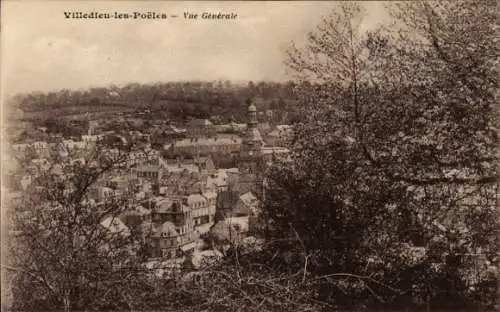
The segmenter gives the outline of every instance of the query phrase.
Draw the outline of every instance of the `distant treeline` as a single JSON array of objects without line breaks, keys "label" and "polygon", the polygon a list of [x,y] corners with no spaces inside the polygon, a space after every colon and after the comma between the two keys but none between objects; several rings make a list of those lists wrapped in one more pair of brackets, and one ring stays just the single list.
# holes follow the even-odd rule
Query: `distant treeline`
[{"label": "distant treeline", "polygon": [[25,113],[36,112],[49,112],[55,110],[68,109],[68,116],[78,107],[102,107],[103,112],[108,109],[116,111],[117,108],[140,110],[148,110],[159,114],[162,118],[167,117],[174,120],[184,120],[192,117],[197,118],[207,118],[211,116],[217,116],[223,121],[244,119],[245,108],[249,101],[254,101],[259,110],[291,111],[295,105],[296,99],[294,92],[295,84],[291,82],[284,83],[268,82],[250,82],[245,85],[235,85],[227,81],[220,82],[174,82],[150,84],[142,84],[134,83],[119,87],[115,86],[96,88],[91,88],[85,91],[64,89],[59,91],[45,93],[39,92],[33,92],[29,94],[18,94],[11,99],[14,107],[22,109]]}]

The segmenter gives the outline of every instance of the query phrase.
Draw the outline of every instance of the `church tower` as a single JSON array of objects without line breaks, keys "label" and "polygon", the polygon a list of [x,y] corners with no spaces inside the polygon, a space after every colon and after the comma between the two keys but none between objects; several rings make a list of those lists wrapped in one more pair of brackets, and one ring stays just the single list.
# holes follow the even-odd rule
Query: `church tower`
[{"label": "church tower", "polygon": [[238,165],[240,175],[239,179],[240,191],[243,193],[247,191],[251,191],[259,197],[261,188],[259,187],[262,174],[262,160],[263,160],[261,148],[264,144],[260,133],[257,127],[258,122],[257,119],[257,108],[252,104],[250,104],[247,113],[247,129],[243,137],[242,143],[239,156]]},{"label": "church tower", "polygon": [[244,135],[241,148],[240,153],[239,165],[240,173],[252,174],[256,174],[259,169],[259,165],[261,158],[261,148],[263,145],[263,141],[260,133],[257,127],[257,112],[256,107],[251,103],[248,108],[247,123],[247,129]]}]

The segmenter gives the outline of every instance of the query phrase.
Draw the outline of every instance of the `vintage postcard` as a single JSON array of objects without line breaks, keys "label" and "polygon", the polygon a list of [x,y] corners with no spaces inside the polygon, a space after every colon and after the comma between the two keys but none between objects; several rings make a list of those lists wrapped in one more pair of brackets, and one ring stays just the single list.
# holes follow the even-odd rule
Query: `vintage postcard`
[{"label": "vintage postcard", "polygon": [[1,8],[1,181],[2,311],[425,311],[484,311],[500,309],[498,298],[499,233],[498,202],[498,13],[496,1],[251,1],[4,1]]}]

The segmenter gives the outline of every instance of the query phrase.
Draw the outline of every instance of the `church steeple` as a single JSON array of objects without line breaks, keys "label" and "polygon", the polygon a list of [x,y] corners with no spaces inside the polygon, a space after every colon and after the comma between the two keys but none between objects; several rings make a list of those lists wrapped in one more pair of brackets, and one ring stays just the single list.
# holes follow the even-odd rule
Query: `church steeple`
[{"label": "church steeple", "polygon": [[256,128],[257,126],[257,110],[254,104],[252,103],[251,102],[248,108],[248,124],[249,128],[251,127]]},{"label": "church steeple", "polygon": [[238,166],[240,174],[238,184],[241,192],[252,191],[259,199],[261,194],[262,168],[263,161],[262,148],[264,144],[260,133],[257,127],[258,123],[257,116],[257,110],[254,104],[250,102],[247,111],[247,129],[243,137],[242,145],[240,150],[239,157]]},{"label": "church steeple", "polygon": [[247,146],[255,147],[259,147],[263,145],[262,137],[257,127],[258,122],[257,119],[257,110],[254,104],[250,103],[247,114],[247,130],[243,139],[243,144]]}]

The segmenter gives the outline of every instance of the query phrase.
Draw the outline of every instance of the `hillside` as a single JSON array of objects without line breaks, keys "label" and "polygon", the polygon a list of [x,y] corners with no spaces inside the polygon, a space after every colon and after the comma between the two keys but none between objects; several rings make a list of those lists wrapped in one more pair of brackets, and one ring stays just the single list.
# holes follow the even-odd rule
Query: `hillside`
[{"label": "hillside", "polygon": [[259,110],[271,109],[285,111],[294,106],[293,83],[288,84],[260,82],[256,84],[251,82],[246,85],[233,85],[228,82],[173,82],[141,85],[137,84],[131,84],[121,87],[93,88],[83,91],[62,90],[48,93],[34,92],[30,94],[18,94],[10,99],[9,106],[23,111],[22,116],[18,116],[19,120],[30,122],[54,116],[73,119],[87,118],[87,112],[92,118],[96,114],[103,118],[111,117],[115,114],[120,113],[149,110],[153,116],[175,120],[184,120],[190,117],[208,118],[212,116],[224,121],[232,119],[240,120],[244,117],[242,108],[246,106],[249,99],[254,101]]}]

